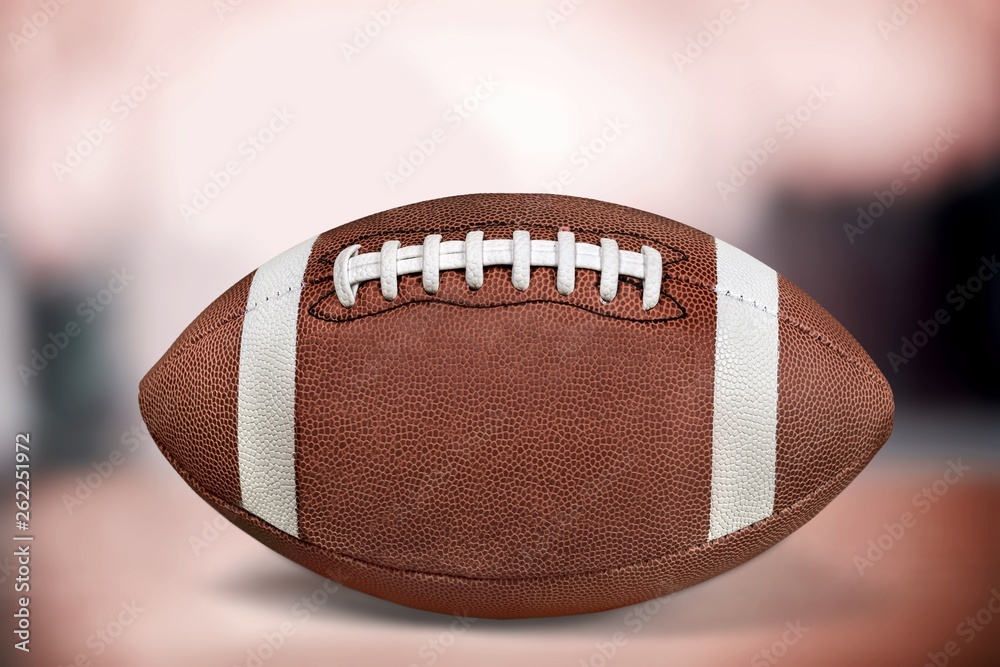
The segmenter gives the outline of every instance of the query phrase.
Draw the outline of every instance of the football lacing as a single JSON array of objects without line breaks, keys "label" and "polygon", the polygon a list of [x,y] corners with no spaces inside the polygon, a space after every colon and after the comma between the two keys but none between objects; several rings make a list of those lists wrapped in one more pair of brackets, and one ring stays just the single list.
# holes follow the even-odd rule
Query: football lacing
[{"label": "football lacing", "polygon": [[403,275],[422,274],[423,289],[429,294],[436,294],[439,288],[441,271],[464,269],[467,283],[473,291],[483,286],[484,266],[510,266],[512,285],[520,291],[528,290],[532,267],[551,267],[557,270],[556,283],[558,292],[566,297],[575,289],[576,268],[600,272],[600,299],[610,303],[617,295],[619,279],[623,276],[638,279],[643,284],[642,305],[647,312],[659,304],[662,275],[662,256],[656,249],[643,245],[640,253],[619,249],[616,240],[602,237],[600,246],[575,241],[574,233],[566,230],[558,231],[557,240],[531,239],[529,231],[514,231],[511,239],[484,239],[483,231],[470,231],[464,240],[443,241],[440,234],[426,236],[422,245],[401,247],[401,242],[394,240],[386,241],[379,252],[359,254],[360,245],[352,245],[339,252],[334,265],[334,280],[337,297],[345,309],[354,306],[359,285],[379,279],[383,298],[392,302],[398,295],[397,278]]}]

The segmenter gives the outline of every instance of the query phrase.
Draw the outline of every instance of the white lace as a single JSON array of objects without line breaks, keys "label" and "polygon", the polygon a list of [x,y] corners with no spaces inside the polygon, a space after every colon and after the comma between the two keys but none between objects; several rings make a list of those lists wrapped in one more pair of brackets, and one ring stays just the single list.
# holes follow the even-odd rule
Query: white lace
[{"label": "white lace", "polygon": [[428,295],[438,292],[441,271],[464,269],[467,283],[472,290],[482,288],[484,266],[510,266],[512,284],[517,290],[527,291],[533,267],[553,267],[557,269],[556,287],[561,295],[570,295],[575,287],[576,268],[600,271],[600,297],[606,303],[616,298],[620,276],[631,277],[643,282],[642,306],[647,312],[659,303],[662,275],[662,256],[653,248],[643,245],[640,253],[620,250],[616,241],[602,237],[600,246],[576,242],[572,231],[559,231],[557,240],[532,240],[528,231],[514,231],[512,239],[485,239],[482,231],[471,231],[464,240],[442,241],[442,235],[427,235],[422,245],[402,247],[399,241],[386,241],[379,252],[359,254],[360,245],[349,246],[339,253],[334,263],[334,283],[339,302],[348,309],[354,305],[359,284],[379,279],[383,297],[390,302],[398,296],[397,279],[401,275],[422,274],[422,284]]}]

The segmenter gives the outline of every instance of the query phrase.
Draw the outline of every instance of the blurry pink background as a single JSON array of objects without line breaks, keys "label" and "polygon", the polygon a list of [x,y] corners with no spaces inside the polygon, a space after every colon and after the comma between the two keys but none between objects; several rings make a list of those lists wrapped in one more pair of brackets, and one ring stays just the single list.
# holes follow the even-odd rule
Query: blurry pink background
[{"label": "blurry pink background", "polygon": [[[1000,610],[1000,436],[1000,287],[987,281],[910,360],[901,353],[922,326],[1000,247],[1000,9],[996,1],[716,0],[706,3],[639,0],[280,2],[254,0],[5,0],[0,18],[0,434],[33,433],[32,653],[15,652],[4,628],[6,664],[183,665],[535,665],[853,665],[1000,664],[1000,620],[989,607]],[[890,378],[899,399],[898,431],[868,471],[812,523],[767,554],[723,577],[649,605],[583,617],[520,622],[465,621],[404,609],[333,585],[272,553],[218,518],[169,468],[143,431],[135,402],[138,380],[187,324],[224,289],[278,252],[331,227],[380,210],[444,195],[497,191],[555,191],[633,206],[685,222],[747,249],[807,290],[853,331]],[[21,368],[73,320],[82,330],[36,375]],[[14,610],[12,551],[1,550],[0,572],[5,624]],[[0,507],[13,517],[13,453],[0,458],[5,483]],[[305,595],[321,600],[305,618],[294,605]],[[953,464],[970,468],[954,484],[941,481]],[[907,511],[917,517],[899,538],[894,526]],[[294,631],[275,640],[284,622]]]}]

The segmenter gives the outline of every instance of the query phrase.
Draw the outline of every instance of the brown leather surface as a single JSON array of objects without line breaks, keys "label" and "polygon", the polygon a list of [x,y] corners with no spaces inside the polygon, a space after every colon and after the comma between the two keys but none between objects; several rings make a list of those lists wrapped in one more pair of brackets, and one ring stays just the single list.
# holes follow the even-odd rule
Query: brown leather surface
[{"label": "brown leather surface", "polygon": [[[392,237],[413,245],[437,224],[460,237],[489,221],[490,238],[505,238],[526,225],[551,239],[566,224],[581,236],[622,238],[621,247],[638,251],[644,242],[670,253],[668,228],[655,219],[608,219],[586,206],[570,213],[553,206],[526,205],[487,209],[430,202],[366,220],[323,234],[314,248],[320,282],[304,293],[304,302],[332,303],[350,319],[337,323],[309,316],[300,317],[297,434],[301,537],[324,548],[387,567],[474,577],[530,577],[592,571],[655,557],[702,539],[707,532],[712,420],[713,374],[715,295],[686,282],[666,283],[664,290],[688,305],[686,316],[660,322],[631,322],[642,312],[640,289],[624,289],[607,307],[610,317],[591,311],[600,304],[597,273],[581,271],[573,306],[557,294],[554,269],[536,269],[525,293],[512,288],[509,268],[488,271],[482,290],[470,291],[461,272],[442,272],[439,299],[426,300],[419,275],[400,279],[400,299],[418,300],[369,318],[370,309],[385,303],[376,281],[361,287],[355,308],[345,309],[329,296],[332,258],[363,234],[362,252],[374,251]],[[687,242],[705,257],[712,251],[712,238],[705,235]],[[653,311],[676,307],[666,299]]]},{"label": "brown leather surface", "polygon": [[267,546],[309,569],[357,590],[408,606],[448,614],[500,619],[555,616],[595,612],[638,603],[689,587],[728,570],[773,545],[802,525],[833,499],[860,471],[878,450],[872,447],[869,456],[861,458],[816,493],[735,534],[653,560],[592,573],[524,579],[445,576],[379,566],[327,550],[283,533],[240,508],[224,502],[208,493],[186,472],[171,461],[192,488],[237,526]]},{"label": "brown leather surface", "polygon": [[870,460],[874,450],[888,439],[892,429],[893,402],[891,390],[882,374],[860,346],[835,319],[792,283],[779,276],[780,345],[778,445],[775,507],[787,506],[833,480],[845,467]]},{"label": "brown leather surface", "polygon": [[183,332],[140,383],[139,400],[140,411],[156,442],[162,450],[169,449],[177,465],[226,502],[239,506],[241,499],[238,474],[237,433],[237,401],[240,345],[243,316],[253,272],[233,286],[201,313]]},{"label": "brown leather surface", "polygon": [[[431,201],[377,214],[323,234],[314,245],[300,305],[296,408],[296,466],[300,540],[281,533],[240,509],[235,463],[235,398],[242,311],[249,283],[244,279],[194,323],[144,380],[140,394],[143,414],[158,445],[198,493],[259,540],[312,569],[358,589],[408,605],[452,613],[505,617],[575,613],[610,608],[664,594],[731,568],[764,550],[813,515],[854,477],[889,435],[893,407],[888,386],[858,344],[821,308],[784,279],[780,282],[781,352],[776,503],[774,517],[707,545],[711,472],[713,381],[716,306],[714,242],[710,236],[658,216],[602,202],[549,195],[476,195]],[[568,299],[557,294],[554,269],[534,269],[527,292],[513,289],[508,268],[487,269],[483,289],[470,291],[461,272],[443,272],[438,296],[425,295],[418,275],[400,278],[400,297],[389,306],[375,281],[361,286],[354,309],[344,309],[332,294],[332,262],[342,247],[360,242],[362,252],[376,252],[388,238],[419,245],[426,233],[442,233],[446,240],[482,228],[489,238],[510,237],[514,229],[528,229],[534,238],[554,239],[560,226],[572,228],[581,242],[613,237],[626,250],[652,245],[665,257],[662,303],[647,314],[642,311],[640,286],[623,284],[614,302],[600,303],[597,273],[578,270],[576,292]]]}]

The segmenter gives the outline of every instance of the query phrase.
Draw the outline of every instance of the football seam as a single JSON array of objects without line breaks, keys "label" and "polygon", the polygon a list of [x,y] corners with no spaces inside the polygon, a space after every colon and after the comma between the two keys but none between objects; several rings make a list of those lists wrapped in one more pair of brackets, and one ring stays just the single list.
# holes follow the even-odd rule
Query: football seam
[{"label": "football seam", "polygon": [[[877,374],[861,360],[849,353],[827,337],[786,314],[772,312],[767,308],[753,300],[727,290],[722,292],[715,286],[709,286],[701,282],[685,278],[667,276],[664,282],[675,281],[702,288],[714,294],[726,296],[752,307],[789,324],[835,352],[851,364],[866,377],[882,384]],[[280,299],[296,291],[296,286],[290,286],[253,304],[244,308],[240,312],[222,320],[216,326],[201,334],[196,339],[187,341],[180,347],[169,352],[157,365],[169,363],[192,347],[198,346],[206,339],[229,324],[239,321],[249,312],[266,302]],[[467,307],[443,301],[421,300],[403,304],[407,306],[436,303],[458,307]],[[665,320],[622,320],[620,321],[659,323],[674,321],[688,317],[687,309],[682,317]],[[548,303],[575,308],[581,308],[574,304],[567,304],[552,300],[542,300],[527,303]],[[326,279],[310,283],[302,282],[298,288],[303,289],[326,281]],[[599,317],[619,318],[583,309]],[[499,304],[493,308],[502,308],[525,304]],[[375,315],[391,311],[381,311]],[[681,303],[674,301],[682,308]]]},{"label": "football seam", "polygon": [[242,513],[262,523],[268,528],[311,549],[319,550],[324,556],[338,558],[394,573],[441,578],[459,581],[513,582],[568,580],[581,577],[603,576],[638,567],[652,567],[672,559],[715,548],[739,537],[742,532],[751,529],[764,530],[768,524],[775,523],[800,509],[848,477],[848,484],[865,466],[878,450],[873,451],[868,455],[860,454],[834,476],[804,497],[761,520],[723,537],[650,558],[596,570],[583,570],[569,573],[549,574],[522,577],[512,576],[481,577],[443,572],[433,572],[387,565],[330,549],[282,531],[240,506],[223,499],[208,490],[189,473],[167,452],[157,444],[161,453],[194,491],[212,504],[218,505],[236,513]]},{"label": "football seam", "polygon": [[[277,300],[286,295],[298,290],[304,290],[308,285],[304,281],[297,286],[293,285],[286,288],[273,295],[269,295],[262,299],[246,306],[243,312],[243,316],[255,310],[266,302]],[[227,323],[224,320],[217,329],[214,329],[206,334],[206,336],[210,335]]]},{"label": "football seam", "polygon": [[702,288],[720,296],[725,296],[750,306],[759,311],[788,324],[835,352],[845,360],[855,366],[858,371],[866,378],[874,380],[880,385],[883,381],[879,374],[857,357],[849,352],[820,332],[813,329],[797,319],[781,312],[776,312],[755,300],[729,290],[723,290],[716,286],[709,286],[704,283],[686,278],[672,278],[668,280],[673,280]]},{"label": "football seam", "polygon": [[[662,288],[660,294],[663,304],[672,303],[681,313],[677,315],[642,318],[610,314],[584,304],[568,303],[548,298],[531,299],[506,303],[488,304],[459,303],[442,296],[430,295],[396,303],[380,310],[360,315],[352,315],[339,319],[319,313],[319,307],[326,301],[337,296],[335,291],[328,292],[317,298],[307,310],[308,314],[317,320],[334,323],[357,321],[386,314],[395,310],[419,304],[431,304],[478,310],[496,309],[536,304],[550,304],[576,308],[600,317],[626,322],[647,323],[659,323],[676,321],[688,318],[688,311],[674,296]],[[630,278],[621,278],[622,281],[634,287],[635,283]]]},{"label": "football seam", "polygon": [[[686,318],[689,313],[675,296],[667,291],[667,283],[670,277],[666,267],[689,261],[691,256],[681,248],[640,235],[628,232],[609,230],[602,236],[629,239],[641,245],[657,247],[670,257],[663,260],[664,279],[661,284],[660,297],[665,301],[672,302],[681,313],[675,316],[631,317],[611,314],[583,304],[566,303],[548,298],[491,305],[483,304],[458,303],[442,297],[436,302],[463,308],[488,309],[537,303],[553,303],[557,305],[569,305],[602,317],[633,322],[667,322]],[[512,227],[528,230],[540,231],[547,238],[551,232],[551,225],[505,221],[489,221],[470,225],[466,223],[444,224],[436,229],[413,230],[394,236],[442,234],[462,234],[472,226],[478,229],[505,228]],[[424,303],[435,299],[416,298],[361,315],[347,314],[343,319],[319,313],[321,305],[326,301],[336,296],[336,290],[320,295],[310,306],[307,311],[315,319],[336,323],[364,319],[417,303]],[[316,261],[332,268],[335,264],[335,258],[344,248],[336,248],[319,256]],[[383,239],[390,235],[386,231],[355,237],[354,243],[359,244],[374,239]],[[324,276],[320,279],[309,281],[309,286],[333,281],[333,276]],[[637,288],[637,283],[633,278],[622,276],[621,281]],[[578,232],[599,239],[602,235],[595,232]],[[486,270],[501,270],[508,267],[490,266]],[[556,268],[552,267],[532,267],[537,268]]]}]

